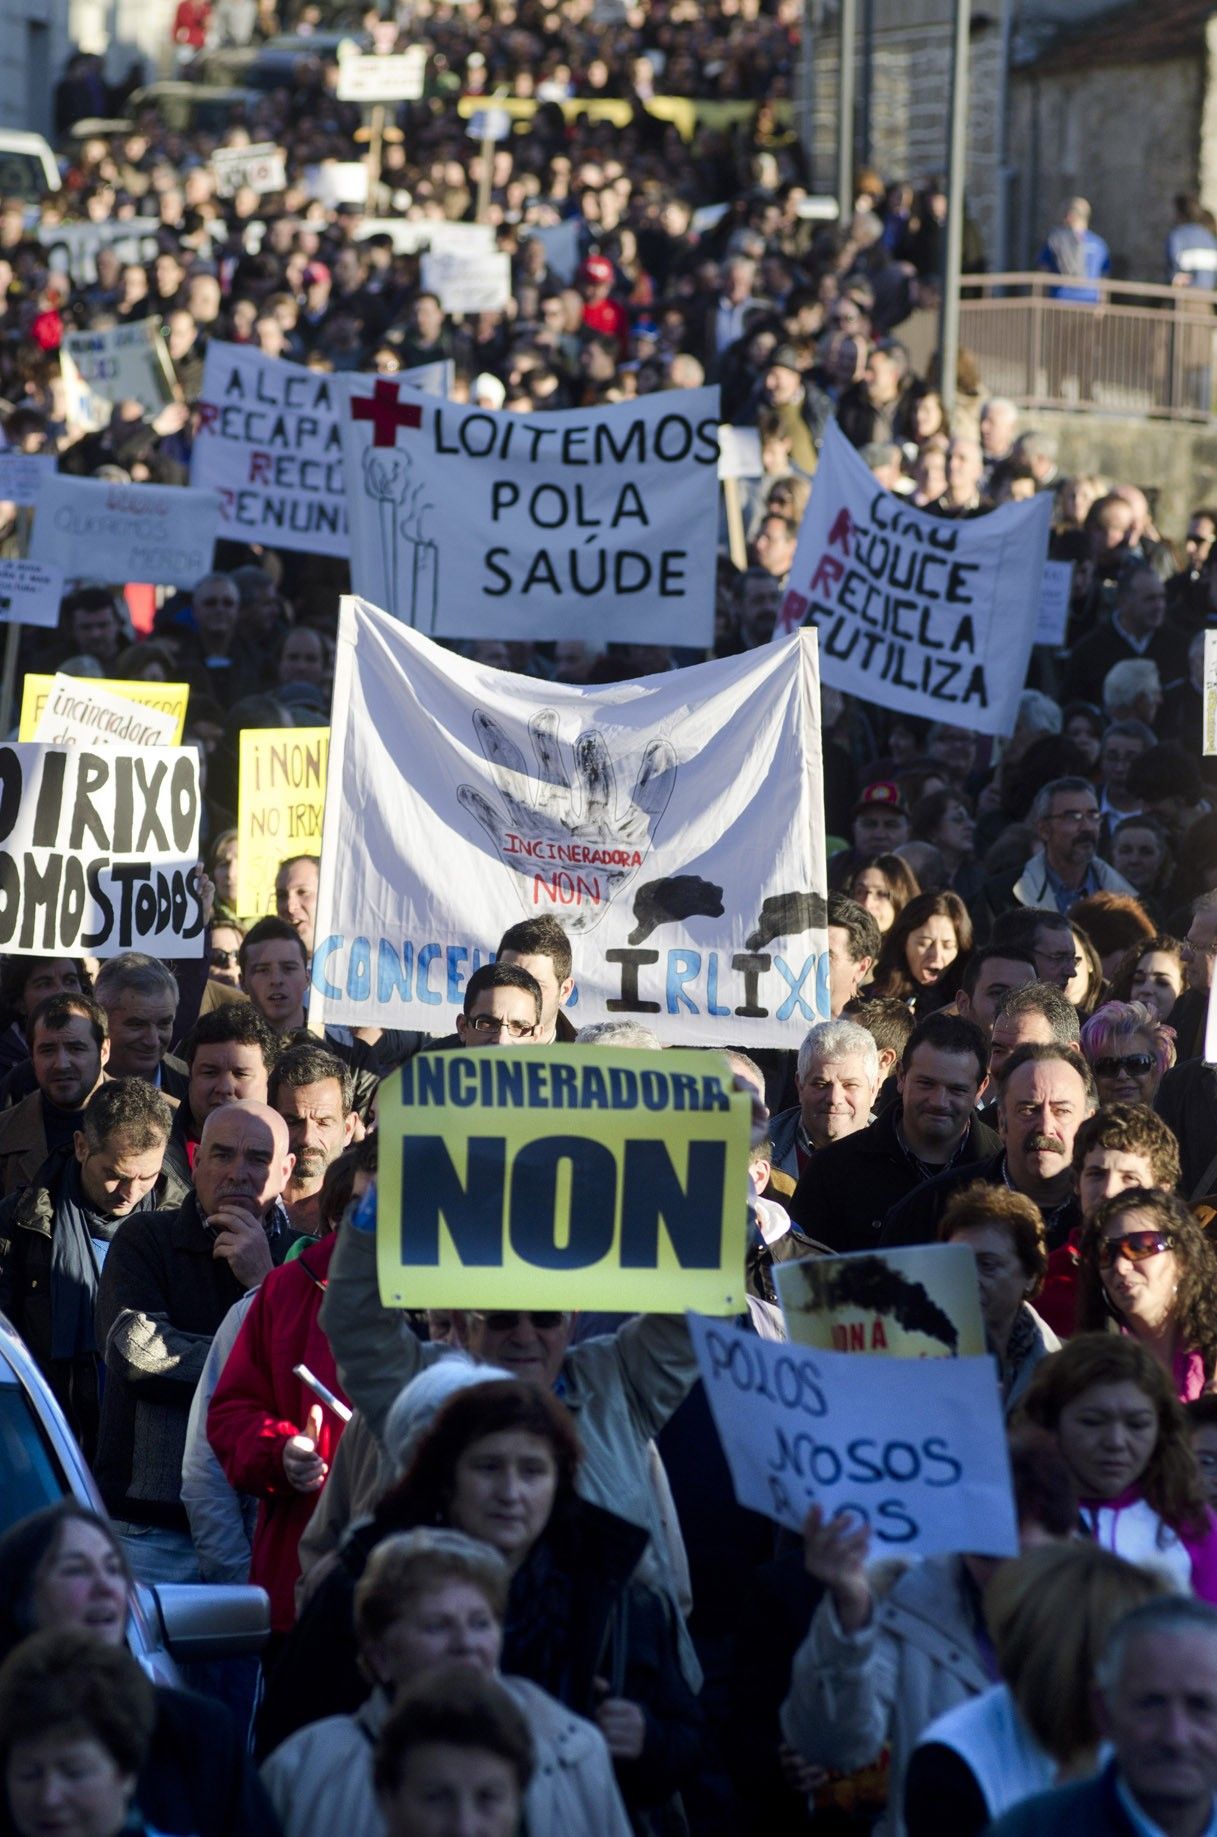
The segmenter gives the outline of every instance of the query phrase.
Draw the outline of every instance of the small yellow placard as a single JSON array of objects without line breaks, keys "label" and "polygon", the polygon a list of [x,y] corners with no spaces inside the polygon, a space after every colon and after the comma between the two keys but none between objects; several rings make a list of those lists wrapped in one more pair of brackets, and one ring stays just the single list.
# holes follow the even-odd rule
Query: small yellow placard
[{"label": "small yellow placard", "polygon": [[[146,681],[112,681],[105,678],[104,687],[109,691],[143,707],[170,714],[176,722],[176,729],[169,744],[181,745],[190,687],[186,684]],[[52,691],[54,676],[45,674],[26,674],[24,683],[18,739],[22,741],[33,741],[38,721]]]},{"label": "small yellow placard", "polygon": [[243,730],[240,736],[238,810],[237,909],[242,916],[252,918],[276,912],[274,882],[282,861],[301,855],[320,856],[328,763],[329,727]]}]

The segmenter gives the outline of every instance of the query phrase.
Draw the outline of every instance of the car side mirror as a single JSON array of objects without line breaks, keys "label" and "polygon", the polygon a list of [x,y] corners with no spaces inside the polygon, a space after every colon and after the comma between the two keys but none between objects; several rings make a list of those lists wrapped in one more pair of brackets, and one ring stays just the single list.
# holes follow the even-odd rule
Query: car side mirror
[{"label": "car side mirror", "polygon": [[178,1665],[254,1655],[261,1653],[270,1633],[269,1597],[262,1588],[245,1584],[192,1585],[163,1583],[141,1590],[147,1603],[149,1596],[166,1647]]}]

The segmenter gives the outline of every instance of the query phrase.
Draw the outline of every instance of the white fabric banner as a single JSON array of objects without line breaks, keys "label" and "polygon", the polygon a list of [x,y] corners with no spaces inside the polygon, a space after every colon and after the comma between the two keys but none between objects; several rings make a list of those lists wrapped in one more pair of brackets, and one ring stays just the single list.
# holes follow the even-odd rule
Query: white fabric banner
[{"label": "white fabric banner", "polygon": [[819,700],[815,634],[667,675],[581,688],[497,671],[455,656],[360,600],[345,599],[340,620],[310,1018],[450,1033],[468,975],[491,956],[504,929],[526,917],[553,915],[573,939],[576,983],[571,1022],[637,1017],[667,1042],[792,1047],[829,1011]]},{"label": "white fabric banner", "polygon": [[1052,507],[1049,492],[972,519],[944,519],[920,510],[881,487],[834,422],[827,431],[775,635],[780,638],[805,622],[819,626],[824,683],[882,706],[921,717],[956,722],[983,734],[1011,733],[1036,629]]},{"label": "white fabric banner", "polygon": [[347,395],[342,425],[352,546],[352,582],[355,592],[427,634],[450,638],[613,641],[703,647],[712,643],[717,521],[718,389],[675,390],[604,408],[517,415],[401,397],[400,378],[348,375],[332,379]]},{"label": "white fabric banner", "polygon": [[213,492],[185,487],[138,484],[116,484],[57,473],[44,480],[35,511],[30,559],[61,567],[66,578],[192,587],[211,568],[219,518],[219,499]]},{"label": "white fabric banner", "polygon": [[[222,535],[289,551],[336,556],[350,554],[339,416],[344,397],[334,389],[334,376],[265,355],[255,348],[214,341],[208,344],[191,465],[191,484],[219,493]],[[450,387],[453,365],[446,360],[405,371],[393,380],[410,388],[442,396]]]}]

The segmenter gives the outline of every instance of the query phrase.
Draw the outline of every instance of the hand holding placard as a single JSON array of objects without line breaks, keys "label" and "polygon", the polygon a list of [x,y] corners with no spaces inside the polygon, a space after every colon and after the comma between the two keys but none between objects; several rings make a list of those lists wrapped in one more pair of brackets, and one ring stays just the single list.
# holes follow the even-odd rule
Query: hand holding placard
[{"label": "hand holding placard", "polygon": [[994,1363],[991,1359],[864,1359],[768,1342],[730,1325],[688,1316],[701,1373],[739,1503],[801,1533],[812,1504],[831,1516],[847,1513],[870,1528],[873,1551],[917,1555],[963,1550],[992,1555],[1014,1555],[1018,1545],[1005,1430]]}]

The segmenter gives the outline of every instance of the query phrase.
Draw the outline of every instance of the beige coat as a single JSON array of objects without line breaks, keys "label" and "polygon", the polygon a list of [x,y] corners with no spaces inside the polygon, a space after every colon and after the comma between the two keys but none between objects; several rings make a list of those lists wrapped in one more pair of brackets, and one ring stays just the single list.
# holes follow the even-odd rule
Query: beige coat
[{"label": "beige coat", "polygon": [[[287,1837],[384,1837],[384,1824],[373,1793],[372,1770],[375,1741],[389,1710],[389,1699],[378,1689],[355,1716],[328,1718],[297,1731],[268,1757],[261,1774]],[[536,1748],[536,1769],[524,1801],[528,1837],[631,1837],[631,1827],[617,1787],[608,1750],[598,1730],[530,1682],[515,1676],[499,1679],[527,1720]]]}]

